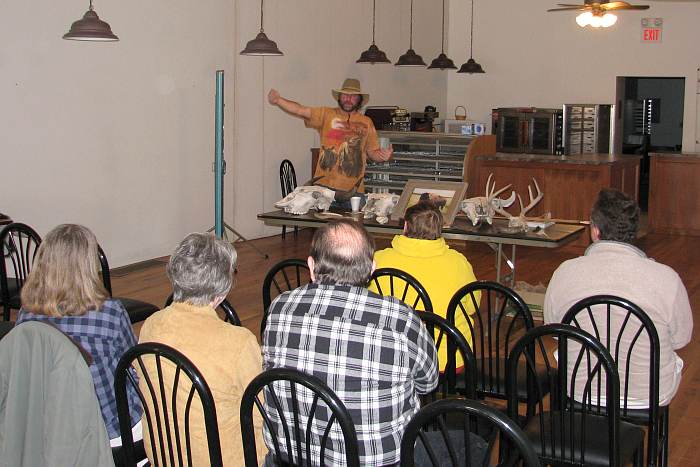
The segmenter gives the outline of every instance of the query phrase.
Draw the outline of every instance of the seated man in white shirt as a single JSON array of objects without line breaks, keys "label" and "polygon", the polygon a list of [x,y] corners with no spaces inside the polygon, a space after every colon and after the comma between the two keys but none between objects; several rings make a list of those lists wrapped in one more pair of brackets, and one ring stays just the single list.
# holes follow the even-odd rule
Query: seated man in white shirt
[{"label": "seated man in white shirt", "polygon": [[[683,362],[674,351],[689,343],[692,334],[693,320],[687,292],[678,274],[668,266],[656,262],[632,244],[636,238],[640,212],[636,202],[619,191],[606,189],[601,191],[591,213],[591,244],[583,256],[562,263],[552,277],[545,296],[544,311],[544,323],[558,323],[573,304],[584,298],[601,294],[614,295],[628,300],[639,306],[652,320],[659,335],[660,347],[660,373],[659,406],[668,405],[678,389]],[[630,362],[627,407],[649,407],[649,341],[643,333],[635,344]],[[621,389],[625,387],[627,351],[634,335],[627,330],[620,342],[618,365]],[[623,324],[624,315],[611,317],[611,339],[616,339]],[[579,375],[575,392],[581,397],[585,375]],[[593,310],[597,323],[605,323],[598,313],[606,313],[605,307]],[[584,329],[592,333],[588,317],[578,320]],[[577,352],[577,346],[569,346],[569,362]],[[601,335],[605,337],[605,330],[598,325]],[[632,329],[639,328],[636,320]]]}]

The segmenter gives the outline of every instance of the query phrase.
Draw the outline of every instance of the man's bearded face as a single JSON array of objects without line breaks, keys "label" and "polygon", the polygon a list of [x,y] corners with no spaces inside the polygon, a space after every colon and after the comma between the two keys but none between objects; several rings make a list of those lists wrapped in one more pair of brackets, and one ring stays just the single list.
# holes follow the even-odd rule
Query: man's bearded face
[{"label": "man's bearded face", "polygon": [[362,103],[362,96],[355,94],[348,94],[340,93],[338,97],[338,104],[341,109],[346,112],[353,112],[359,109]]}]

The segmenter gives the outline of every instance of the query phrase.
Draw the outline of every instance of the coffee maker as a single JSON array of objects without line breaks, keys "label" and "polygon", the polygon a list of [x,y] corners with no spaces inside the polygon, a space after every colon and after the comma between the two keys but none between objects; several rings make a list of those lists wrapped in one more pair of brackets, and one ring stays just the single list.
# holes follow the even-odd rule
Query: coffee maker
[{"label": "coffee maker", "polygon": [[439,117],[439,113],[433,105],[427,105],[423,112],[411,112],[410,127],[411,131],[426,132],[433,132],[433,121]]}]

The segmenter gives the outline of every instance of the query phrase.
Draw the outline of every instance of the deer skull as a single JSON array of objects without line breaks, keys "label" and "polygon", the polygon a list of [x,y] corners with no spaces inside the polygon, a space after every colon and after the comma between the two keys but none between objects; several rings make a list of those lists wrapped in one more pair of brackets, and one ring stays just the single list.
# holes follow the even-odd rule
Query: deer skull
[{"label": "deer skull", "polygon": [[305,214],[312,208],[321,211],[327,211],[334,200],[335,196],[335,192],[327,188],[316,186],[301,186],[296,188],[287,196],[274,204],[276,208],[284,209],[285,212],[298,215]]},{"label": "deer skull", "polygon": [[506,199],[499,198],[498,195],[502,193],[512,186],[511,183],[497,191],[495,181],[493,181],[493,174],[490,174],[487,181],[486,188],[486,196],[470,198],[466,199],[461,202],[461,209],[467,216],[474,226],[485,220],[488,224],[492,224],[493,217],[497,212],[501,213],[515,201],[515,192],[511,191],[510,197]]},{"label": "deer skull", "polygon": [[518,216],[514,216],[502,209],[495,209],[498,213],[509,219],[509,227],[518,228],[524,231],[528,229],[527,220],[525,214],[537,205],[544,195],[541,191],[535,178],[532,178],[536,191],[536,195],[533,194],[532,186],[528,185],[528,191],[530,202],[527,206],[523,206],[522,196],[518,195],[521,211]]},{"label": "deer skull", "polygon": [[389,193],[369,193],[367,196],[367,202],[363,209],[364,213],[364,218],[368,219],[375,216],[378,223],[385,224],[388,220],[400,198],[398,195]]}]

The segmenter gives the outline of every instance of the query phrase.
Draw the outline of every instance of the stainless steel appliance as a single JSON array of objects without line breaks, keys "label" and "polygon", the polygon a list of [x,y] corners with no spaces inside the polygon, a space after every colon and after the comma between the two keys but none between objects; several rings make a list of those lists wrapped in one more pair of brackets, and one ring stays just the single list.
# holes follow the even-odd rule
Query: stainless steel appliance
[{"label": "stainless steel appliance", "polygon": [[604,153],[612,153],[614,140],[612,120],[615,110],[615,106],[610,104],[565,104],[563,108],[564,122],[564,151],[566,155]]},{"label": "stainless steel appliance", "polygon": [[563,109],[535,108],[498,108],[492,110],[492,132],[497,138],[497,152],[510,152],[544,154],[563,154]]}]

